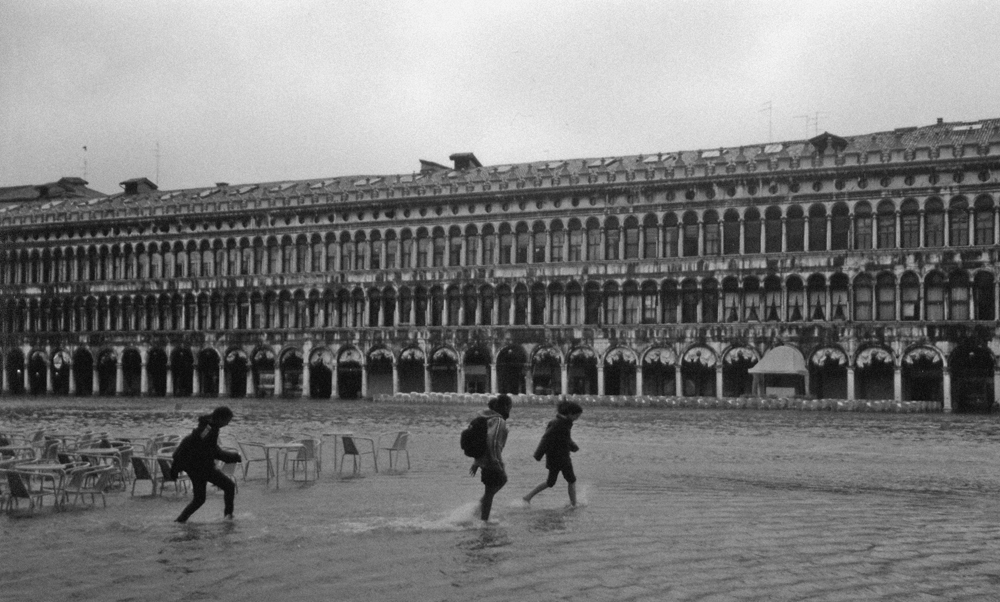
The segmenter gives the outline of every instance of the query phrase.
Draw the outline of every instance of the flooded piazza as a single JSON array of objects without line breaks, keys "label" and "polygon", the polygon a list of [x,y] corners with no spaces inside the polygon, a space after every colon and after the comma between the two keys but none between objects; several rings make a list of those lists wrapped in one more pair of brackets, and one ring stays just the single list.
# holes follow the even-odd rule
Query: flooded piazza
[{"label": "flooded piazza", "polygon": [[[322,470],[318,480],[305,484],[282,477],[279,489],[265,483],[263,467],[254,465],[247,480],[238,480],[235,521],[222,521],[222,495],[210,487],[208,501],[185,526],[172,522],[191,495],[150,496],[148,483],[108,496],[108,508],[45,509],[0,516],[4,552],[0,570],[5,598],[41,600],[462,600],[981,600],[993,597],[1000,579],[1000,483],[996,444],[999,427],[996,415],[922,414],[774,410],[587,407],[572,433],[581,450],[573,456],[581,505],[570,510],[564,480],[526,505],[519,500],[547,474],[531,455],[554,409],[548,405],[514,406],[505,456],[510,480],[495,500],[493,524],[483,525],[473,516],[482,487],[459,448],[457,436],[478,405],[231,400],[236,416],[222,440],[272,441],[287,433],[317,435],[341,430],[364,436],[409,430],[411,470],[388,470],[386,452],[380,453],[378,474],[366,455],[359,476],[335,470],[333,438],[324,438]],[[6,399],[0,405],[0,431],[105,431],[118,438],[187,433],[216,400],[28,399]]]}]

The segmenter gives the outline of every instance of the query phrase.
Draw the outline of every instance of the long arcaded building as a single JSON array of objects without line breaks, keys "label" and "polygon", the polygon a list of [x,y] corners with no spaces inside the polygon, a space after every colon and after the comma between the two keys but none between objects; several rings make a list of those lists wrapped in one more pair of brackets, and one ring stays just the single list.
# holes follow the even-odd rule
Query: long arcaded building
[{"label": "long arcaded building", "polygon": [[1000,224],[1000,119],[902,128],[850,137],[825,133],[810,139],[688,151],[484,166],[470,153],[456,153],[451,167],[424,160],[413,174],[338,177],[163,191],[146,178],[127,179],[117,195],[96,194],[79,178],[0,191],[0,351],[3,395],[79,395],[357,398],[397,392],[517,392],[607,395],[735,396],[772,392],[829,398],[937,401],[944,410],[986,410],[1000,394],[997,253]]}]

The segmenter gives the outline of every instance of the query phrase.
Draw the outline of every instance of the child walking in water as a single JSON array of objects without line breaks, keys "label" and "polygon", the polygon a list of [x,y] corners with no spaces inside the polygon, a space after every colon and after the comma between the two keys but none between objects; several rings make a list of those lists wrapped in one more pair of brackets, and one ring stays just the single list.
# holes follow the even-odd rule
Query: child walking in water
[{"label": "child walking in water", "polygon": [[485,454],[477,458],[470,469],[470,474],[475,475],[476,471],[481,468],[481,480],[484,486],[484,493],[480,501],[480,516],[482,521],[488,521],[490,516],[494,497],[508,480],[502,454],[507,439],[508,431],[506,423],[512,407],[512,400],[508,395],[502,394],[489,400],[487,410],[482,411],[479,415],[487,420],[487,434]]},{"label": "child walking in water", "polygon": [[549,422],[545,432],[534,454],[534,458],[539,462],[544,455],[546,459],[546,467],[549,471],[547,480],[537,486],[522,499],[529,504],[531,499],[543,490],[554,486],[561,471],[568,484],[568,493],[571,506],[576,506],[575,476],[571,460],[570,453],[578,451],[578,447],[571,438],[571,430],[574,422],[579,418],[583,411],[580,405],[574,402],[563,401],[558,404],[556,418]]}]

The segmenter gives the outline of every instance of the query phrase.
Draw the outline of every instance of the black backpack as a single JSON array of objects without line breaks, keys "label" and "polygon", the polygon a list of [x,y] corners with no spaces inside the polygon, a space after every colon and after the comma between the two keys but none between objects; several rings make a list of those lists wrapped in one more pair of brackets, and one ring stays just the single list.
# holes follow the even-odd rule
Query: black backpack
[{"label": "black backpack", "polygon": [[472,420],[466,428],[462,431],[460,439],[461,447],[466,456],[473,458],[480,458],[488,455],[488,441],[487,437],[488,419],[482,416],[478,416]]}]

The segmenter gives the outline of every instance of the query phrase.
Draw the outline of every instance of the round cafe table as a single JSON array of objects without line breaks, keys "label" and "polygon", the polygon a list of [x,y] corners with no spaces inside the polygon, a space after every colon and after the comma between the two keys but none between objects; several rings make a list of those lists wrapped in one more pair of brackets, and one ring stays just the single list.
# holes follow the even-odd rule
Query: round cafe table
[{"label": "round cafe table", "polygon": [[268,468],[266,482],[266,486],[269,486],[272,471],[271,466],[271,451],[275,451],[275,459],[274,472],[276,485],[276,489],[280,488],[281,452],[283,450],[287,453],[292,450],[297,450],[304,447],[302,443],[288,442],[277,442],[273,443],[266,443],[263,445]]}]

